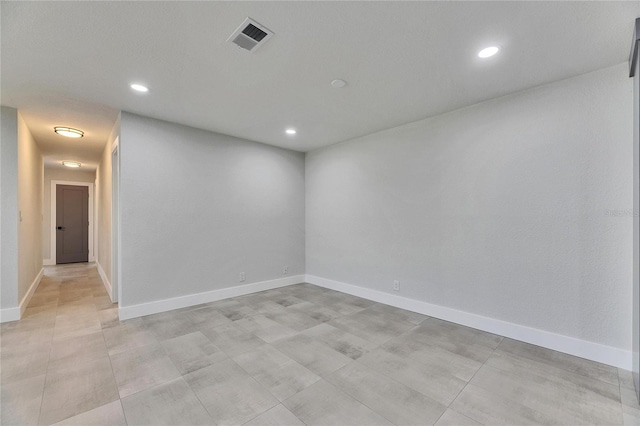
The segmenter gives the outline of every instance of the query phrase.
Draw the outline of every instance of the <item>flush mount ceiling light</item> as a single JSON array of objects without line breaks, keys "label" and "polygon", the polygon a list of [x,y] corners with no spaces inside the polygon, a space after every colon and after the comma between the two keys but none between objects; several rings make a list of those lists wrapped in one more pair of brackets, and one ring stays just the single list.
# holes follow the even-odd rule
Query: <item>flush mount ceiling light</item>
[{"label": "flush mount ceiling light", "polygon": [[331,86],[335,88],[341,88],[345,87],[347,83],[344,80],[340,79],[336,79],[331,82]]},{"label": "flush mount ceiling light", "polygon": [[80,138],[84,136],[84,132],[80,130],[72,128],[66,127],[61,127],[57,126],[59,127],[54,127],[54,132],[58,134],[66,137],[75,138]]},{"label": "flush mount ceiling light", "polygon": [[143,93],[145,93],[149,91],[148,87],[145,86],[141,84],[135,83],[130,85],[131,89]]},{"label": "flush mount ceiling light", "polygon": [[62,164],[67,167],[76,168],[82,167],[80,162],[72,161],[62,161]]},{"label": "flush mount ceiling light", "polygon": [[493,56],[499,52],[500,48],[496,46],[492,46],[485,48],[478,52],[478,57],[483,58],[488,58]]},{"label": "flush mount ceiling light", "polygon": [[289,128],[285,130],[285,133],[289,135],[294,135],[298,132],[295,129]]}]

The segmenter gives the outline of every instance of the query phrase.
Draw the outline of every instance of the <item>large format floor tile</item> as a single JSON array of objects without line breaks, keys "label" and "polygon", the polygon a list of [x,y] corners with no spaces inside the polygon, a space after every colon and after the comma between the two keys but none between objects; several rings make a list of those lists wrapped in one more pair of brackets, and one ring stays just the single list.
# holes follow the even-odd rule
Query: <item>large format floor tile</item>
[{"label": "large format floor tile", "polygon": [[46,268],[45,275],[20,321],[0,324],[0,424],[5,425],[234,425],[425,425],[452,426],[557,424],[562,425],[640,425],[640,410],[630,372],[309,284],[299,284],[120,322],[116,305],[112,304],[93,264],[74,264]]},{"label": "large format floor tile", "polygon": [[346,418],[351,425],[392,425],[390,422],[364,405],[325,381],[321,380],[284,402],[285,406],[308,426],[317,425],[337,425],[344,424]]},{"label": "large format floor tile", "polygon": [[47,425],[98,407],[118,399],[118,392],[115,379],[108,358],[102,358],[82,364],[67,364],[49,369],[46,380],[39,423]]},{"label": "large format floor tile", "polygon": [[127,421],[131,425],[199,425],[214,424],[204,407],[186,383],[182,377],[127,397],[122,400],[122,405]]},{"label": "large format floor tile", "polygon": [[242,424],[256,417],[279,403],[277,399],[265,388],[250,376],[232,360],[228,359],[186,375],[185,379],[198,398],[206,408],[216,424]]}]

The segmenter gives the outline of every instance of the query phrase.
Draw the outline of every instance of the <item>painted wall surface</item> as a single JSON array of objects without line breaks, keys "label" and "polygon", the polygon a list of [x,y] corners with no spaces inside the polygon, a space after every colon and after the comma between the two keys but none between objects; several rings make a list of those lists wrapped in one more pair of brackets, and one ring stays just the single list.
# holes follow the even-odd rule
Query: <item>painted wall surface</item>
[{"label": "painted wall surface", "polygon": [[[626,63],[508,96],[308,153],[306,159],[306,274],[372,289],[630,351],[631,347],[632,215],[632,84]],[[393,280],[400,280],[400,292],[392,292]]]},{"label": "painted wall surface", "polygon": [[111,154],[112,146],[120,131],[119,117],[112,130],[102,155],[101,161],[96,171],[96,181],[97,219],[97,236],[98,246],[96,259],[108,280],[111,281],[111,214],[112,182],[111,176],[112,172],[112,160]]},{"label": "painted wall surface", "polygon": [[[123,112],[121,116],[120,151],[121,276],[122,282],[121,307],[284,277],[283,266],[288,266],[290,275],[304,274],[304,154],[131,114]],[[246,282],[239,283],[239,272],[246,272]]]},{"label": "painted wall surface", "polygon": [[19,216],[18,239],[18,298],[20,302],[42,269],[43,264],[42,249],[43,186],[43,174],[44,168],[42,155],[25,122],[18,112],[18,196]]},{"label": "painted wall surface", "polygon": [[93,171],[88,171],[45,167],[44,172],[44,189],[43,206],[44,214],[43,218],[42,235],[43,243],[42,247],[43,259],[51,259],[51,230],[55,226],[51,224],[51,181],[55,180],[94,183],[96,173]]},{"label": "painted wall surface", "polygon": [[0,215],[0,309],[18,308],[18,176],[18,114],[16,109],[2,106],[0,112]]}]

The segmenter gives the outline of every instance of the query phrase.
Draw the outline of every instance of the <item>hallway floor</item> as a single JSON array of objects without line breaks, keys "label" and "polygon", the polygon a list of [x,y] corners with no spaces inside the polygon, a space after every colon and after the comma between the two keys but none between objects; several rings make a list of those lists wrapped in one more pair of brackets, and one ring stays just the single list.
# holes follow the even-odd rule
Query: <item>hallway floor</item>
[{"label": "hallway floor", "polygon": [[117,305],[111,304],[93,264],[75,264],[45,268],[45,275],[22,320],[1,325],[1,425],[71,424],[140,425],[216,424],[235,425],[358,425],[599,424],[640,424],[640,413],[629,372],[311,285],[301,284],[121,322],[117,319]]}]

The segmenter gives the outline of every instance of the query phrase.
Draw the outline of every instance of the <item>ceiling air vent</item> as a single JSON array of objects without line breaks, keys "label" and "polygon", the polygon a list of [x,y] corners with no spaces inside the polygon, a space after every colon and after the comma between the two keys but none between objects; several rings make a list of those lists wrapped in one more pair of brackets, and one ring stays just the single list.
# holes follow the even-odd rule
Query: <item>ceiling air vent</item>
[{"label": "ceiling air vent", "polygon": [[256,50],[266,42],[274,33],[250,18],[247,18],[234,32],[226,41],[231,42],[244,49],[252,52]]}]

